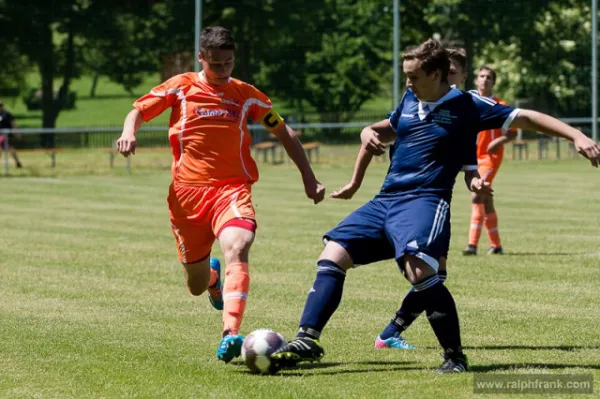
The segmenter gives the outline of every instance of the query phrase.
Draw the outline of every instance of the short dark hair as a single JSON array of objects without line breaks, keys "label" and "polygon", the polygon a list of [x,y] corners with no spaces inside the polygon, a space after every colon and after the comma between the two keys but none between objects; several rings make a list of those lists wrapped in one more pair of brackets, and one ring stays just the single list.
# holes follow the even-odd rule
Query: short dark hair
[{"label": "short dark hair", "polygon": [[416,48],[403,54],[402,57],[403,61],[410,60],[417,60],[421,61],[421,67],[428,75],[439,69],[441,72],[441,78],[442,82],[447,82],[450,63],[448,56],[448,52],[440,42],[434,39],[429,39]]},{"label": "short dark hair", "polygon": [[467,54],[465,49],[463,48],[449,47],[451,48],[447,48],[448,54],[449,59],[454,62],[458,63],[465,72],[467,71]]},{"label": "short dark hair", "polygon": [[235,42],[230,31],[224,27],[218,26],[213,27],[208,27],[203,29],[200,35],[199,41],[201,53],[205,53],[210,50],[218,49],[235,50]]},{"label": "short dark hair", "polygon": [[479,72],[486,70],[490,72],[492,76],[493,82],[494,83],[496,83],[497,76],[495,71],[493,68],[486,66],[482,66],[481,68],[480,66]]}]

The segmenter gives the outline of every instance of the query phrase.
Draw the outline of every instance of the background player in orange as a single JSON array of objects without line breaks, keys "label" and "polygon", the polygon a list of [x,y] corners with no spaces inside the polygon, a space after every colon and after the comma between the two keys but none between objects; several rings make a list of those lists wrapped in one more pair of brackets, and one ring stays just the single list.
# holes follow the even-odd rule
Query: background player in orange
[{"label": "background player in orange", "polygon": [[[498,218],[492,195],[472,193],[472,210],[468,244],[463,251],[463,255],[476,255],[480,236],[484,224],[488,234],[491,247],[487,254],[502,254],[503,250],[498,229]],[[488,153],[488,145],[496,139],[502,137],[503,133],[501,129],[484,130],[478,134],[477,146],[478,168],[480,176],[491,184],[499,169],[503,158],[503,147],[501,146],[493,153]],[[504,101],[491,93],[496,81],[496,72],[490,67],[484,66],[480,68],[476,80],[477,92],[481,96],[490,98],[501,104],[506,105]]]},{"label": "background player in orange", "polygon": [[[249,288],[248,254],[255,236],[256,225],[254,208],[251,199],[251,185],[258,180],[258,170],[250,152],[251,139],[247,126],[247,118],[260,123],[278,138],[300,171],[306,194],[316,204],[324,198],[325,190],[315,177],[296,134],[272,108],[270,99],[253,86],[231,77],[235,55],[235,43],[229,31],[221,27],[208,27],[201,32],[199,60],[204,70],[200,73],[184,73],[171,78],[134,103],[134,108],[126,117],[122,134],[117,143],[117,150],[125,156],[136,153],[136,134],[143,121],[149,121],[170,107],[169,138],[173,153],[172,171],[173,181],[169,188],[168,203],[172,228],[189,291],[196,296],[207,290],[213,306],[223,310],[223,336],[217,351],[218,358],[227,362],[240,355],[243,338],[239,333]],[[219,240],[225,258],[226,276],[221,295],[220,268],[213,268],[209,264],[211,249],[215,239]]]}]

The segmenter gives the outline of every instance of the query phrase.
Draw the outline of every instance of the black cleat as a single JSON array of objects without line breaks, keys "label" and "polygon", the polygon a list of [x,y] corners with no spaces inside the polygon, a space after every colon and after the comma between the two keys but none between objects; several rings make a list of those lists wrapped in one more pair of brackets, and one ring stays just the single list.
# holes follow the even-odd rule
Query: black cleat
[{"label": "black cleat", "polygon": [[462,354],[455,355],[451,357],[447,355],[444,356],[445,360],[442,364],[435,372],[440,374],[461,373],[466,372],[468,368],[468,360],[466,355]]},{"label": "black cleat", "polygon": [[315,340],[305,337],[296,338],[273,353],[270,357],[275,364],[277,369],[284,368],[295,367],[298,363],[308,361],[312,362],[321,360],[324,355],[324,351],[318,340]]},{"label": "black cleat", "polygon": [[462,251],[462,255],[466,256],[470,256],[477,255],[477,246],[469,244]]},{"label": "black cleat", "polygon": [[488,250],[487,254],[490,255],[503,255],[504,253],[502,247],[492,247]]}]

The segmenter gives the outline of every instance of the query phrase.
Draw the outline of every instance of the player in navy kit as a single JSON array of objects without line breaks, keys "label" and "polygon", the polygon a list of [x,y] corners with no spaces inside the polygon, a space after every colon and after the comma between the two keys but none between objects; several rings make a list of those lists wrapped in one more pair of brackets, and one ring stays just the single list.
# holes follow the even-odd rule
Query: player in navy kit
[{"label": "player in navy kit", "polygon": [[302,361],[320,360],[325,353],[319,342],[320,334],[340,303],[347,270],[355,266],[394,258],[415,290],[407,307],[411,313],[425,313],[444,351],[444,362],[436,371],[445,373],[464,372],[467,368],[467,360],[462,351],[458,315],[453,297],[438,277],[439,259],[447,254],[450,238],[450,200],[456,177],[461,170],[467,171],[465,178],[470,189],[479,193],[489,192],[489,186],[477,173],[476,138],[478,131],[496,128],[521,127],[563,137],[573,141],[577,149],[597,166],[600,159],[600,149],[597,144],[578,131],[551,117],[536,112],[516,109],[450,87],[447,80],[449,66],[448,53],[439,42],[430,39],[414,50],[403,55],[403,67],[409,87],[400,104],[389,118],[363,129],[361,136],[362,144],[351,183],[331,195],[338,198],[350,198],[359,187],[373,155],[382,155],[388,142],[394,141],[391,163],[380,193],[350,215],[324,236],[326,246],[319,259],[316,279],[306,301],[296,338],[273,354],[271,358],[280,367],[291,367]]}]

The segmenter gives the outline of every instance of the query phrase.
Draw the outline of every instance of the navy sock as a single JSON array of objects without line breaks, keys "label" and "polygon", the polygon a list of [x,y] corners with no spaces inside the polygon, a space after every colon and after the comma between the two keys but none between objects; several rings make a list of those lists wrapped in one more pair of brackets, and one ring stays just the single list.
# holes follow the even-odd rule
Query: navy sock
[{"label": "navy sock", "polygon": [[432,275],[413,287],[406,295],[400,307],[395,316],[380,335],[381,340],[387,339],[397,334],[400,334],[410,326],[414,321],[426,308],[426,303],[423,298],[423,290],[427,287],[440,281],[437,275]]},{"label": "navy sock", "polygon": [[447,271],[445,270],[439,270],[438,273],[439,280],[443,283],[447,280]]},{"label": "navy sock", "polygon": [[447,354],[462,354],[460,331],[459,321],[455,301],[445,285],[439,282],[425,291],[426,312],[429,322],[437,337],[440,344]]},{"label": "navy sock", "polygon": [[300,328],[296,337],[307,337],[315,339],[319,339],[321,332],[337,308],[341,300],[342,296],[346,273],[342,268],[332,261],[326,260],[320,260],[317,264],[318,266],[317,275],[312,288],[308,295],[300,322]]}]

